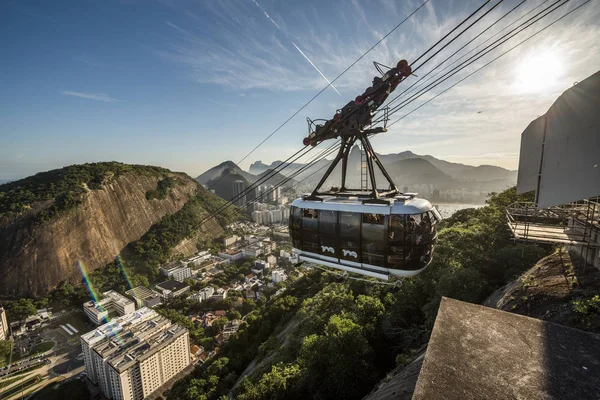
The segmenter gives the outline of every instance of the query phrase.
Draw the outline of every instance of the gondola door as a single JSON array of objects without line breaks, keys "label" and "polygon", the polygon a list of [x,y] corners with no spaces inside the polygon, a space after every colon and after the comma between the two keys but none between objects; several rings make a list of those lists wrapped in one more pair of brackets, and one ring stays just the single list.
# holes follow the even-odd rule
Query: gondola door
[{"label": "gondola door", "polygon": [[328,259],[333,262],[337,263],[339,256],[339,242],[337,233],[338,217],[338,212],[330,210],[319,210],[319,232],[320,244],[319,253],[324,259]]},{"label": "gondola door", "polygon": [[362,258],[361,255],[361,213],[356,213],[339,211],[339,224],[338,224],[340,243],[339,244],[339,257],[341,263],[357,267],[361,267]]}]

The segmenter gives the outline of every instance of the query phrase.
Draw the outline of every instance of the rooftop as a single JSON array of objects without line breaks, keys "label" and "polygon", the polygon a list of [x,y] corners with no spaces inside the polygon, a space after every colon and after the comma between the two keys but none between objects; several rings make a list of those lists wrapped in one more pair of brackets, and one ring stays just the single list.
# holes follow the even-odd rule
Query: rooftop
[{"label": "rooftop", "polygon": [[156,285],[157,288],[172,291],[172,292],[176,292],[185,288],[189,286],[184,283],[173,280],[167,280],[167,281],[160,283]]},{"label": "rooftop", "polygon": [[[120,347],[119,350],[110,356],[109,364],[120,373],[129,368],[138,361],[141,361],[161,350],[180,336],[186,333],[186,329],[178,325],[171,325],[169,320],[161,316],[161,320],[157,322],[163,325],[149,329],[146,335],[140,334],[132,341],[132,345],[125,344]],[[165,325],[170,325],[167,329],[161,329]]]},{"label": "rooftop", "polygon": [[103,293],[105,300],[109,299],[123,307],[134,303],[133,301],[126,297],[115,291],[111,290]]},{"label": "rooftop", "polygon": [[85,342],[90,346],[108,337],[115,335],[127,327],[132,326],[159,315],[152,309],[144,307],[132,313],[121,316],[105,324],[100,326],[94,330],[82,335],[81,340]]},{"label": "rooftop", "polygon": [[139,286],[134,288],[127,291],[126,290],[126,294],[141,300],[143,300],[147,298],[159,295],[159,294],[151,289],[147,288],[143,286]]},{"label": "rooftop", "polygon": [[159,269],[165,274],[169,274],[181,269],[185,268],[189,268],[180,261],[176,261],[176,262],[164,266]]},{"label": "rooftop", "polygon": [[482,306],[470,304],[443,297],[415,390],[413,400],[426,399],[478,399],[483,398],[506,399],[580,399],[597,398],[600,385],[600,336],[563,326]]}]

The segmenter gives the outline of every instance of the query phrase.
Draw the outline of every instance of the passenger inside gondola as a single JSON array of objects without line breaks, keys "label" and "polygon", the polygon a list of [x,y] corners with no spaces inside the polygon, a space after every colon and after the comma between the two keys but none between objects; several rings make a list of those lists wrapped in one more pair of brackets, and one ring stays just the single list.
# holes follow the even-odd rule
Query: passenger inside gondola
[{"label": "passenger inside gondola", "polygon": [[384,266],[385,257],[384,256],[386,239],[385,224],[385,216],[381,214],[364,213],[362,220],[362,239],[363,263],[380,266]]},{"label": "passenger inside gondola", "polygon": [[389,268],[400,268],[404,262],[403,252],[404,242],[404,227],[405,215],[392,215],[390,218],[388,241],[388,257],[387,262]]}]

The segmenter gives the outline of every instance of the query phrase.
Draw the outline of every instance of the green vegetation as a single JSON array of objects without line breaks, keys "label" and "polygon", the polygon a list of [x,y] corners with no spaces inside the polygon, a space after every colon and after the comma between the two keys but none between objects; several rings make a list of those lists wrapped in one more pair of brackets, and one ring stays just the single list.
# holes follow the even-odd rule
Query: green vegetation
[{"label": "green vegetation", "polygon": [[21,180],[0,185],[0,217],[20,214],[28,210],[35,209],[36,203],[44,203],[37,214],[37,221],[44,222],[63,211],[74,207],[82,202],[88,190],[100,189],[102,185],[127,172],[134,172],[145,175],[164,175],[170,173],[168,170],[154,166],[130,165],[117,162],[102,162],[68,166],[60,169],[39,173]]},{"label": "green vegetation", "polygon": [[54,346],[54,342],[43,342],[36,345],[32,346],[28,355],[28,357],[31,357],[45,352],[51,350]]},{"label": "green vegetation", "polygon": [[[217,399],[228,393],[241,400],[266,399],[342,398],[347,399],[360,399],[398,363],[407,363],[428,340],[442,295],[478,304],[495,290],[525,271],[549,251],[534,245],[514,245],[505,223],[505,207],[517,199],[526,200],[512,189],[491,196],[486,207],[460,211],[443,223],[440,230],[434,260],[426,271],[416,278],[406,279],[400,289],[353,280],[338,282],[330,275],[315,270],[289,284],[284,295],[257,302],[257,309],[249,313],[238,333],[222,346],[218,354],[196,369],[189,377],[176,384],[169,394],[169,399]],[[261,361],[230,394],[242,371],[255,359]]]},{"label": "green vegetation", "polygon": [[17,393],[23,392],[25,395],[26,390],[40,382],[43,378],[39,375],[35,375],[20,384],[4,392],[0,393],[0,398],[8,398],[12,396]]},{"label": "green vegetation", "polygon": [[116,259],[104,268],[91,274],[91,280],[95,288],[102,291],[110,289],[125,292],[127,283],[123,274],[124,269],[130,278],[132,286],[142,285],[147,286],[159,278],[159,267],[167,263],[173,259],[173,249],[182,239],[194,236],[200,232],[207,232],[206,237],[211,237],[219,228],[218,224],[210,219],[205,221],[208,214],[204,205],[208,201],[207,197],[217,198],[202,192],[192,198],[176,213],[164,217],[156,223],[138,240],[128,245],[121,253],[120,260]]},{"label": "green vegetation", "polygon": [[[201,232],[207,232],[202,237],[205,242],[218,246],[216,234],[222,227],[213,219],[204,220],[208,214],[207,209],[216,211],[226,203],[224,200],[202,189],[199,194],[193,197],[177,212],[171,215],[167,215],[151,227],[144,236],[124,248],[118,258],[104,267],[89,274],[88,278],[97,292],[103,292],[109,290],[116,290],[122,293],[132,287],[140,285],[148,287],[150,283],[160,281],[159,267],[174,259],[173,248],[184,239],[197,235]],[[59,309],[63,309],[73,306],[79,306],[90,297],[84,285],[74,286],[68,283],[63,283],[60,287],[52,292],[45,298],[35,301],[38,308],[50,305]],[[231,206],[218,219],[222,226],[225,221],[229,223],[240,218],[235,211],[237,207]],[[35,310],[26,308],[20,311],[22,315]]]},{"label": "green vegetation", "polygon": [[596,332],[600,331],[600,295],[594,295],[595,296],[571,301],[572,308],[575,311],[574,322],[579,328]]},{"label": "green vegetation", "polygon": [[24,320],[26,318],[31,315],[35,315],[37,312],[37,310],[33,300],[25,298],[23,298],[11,303],[7,308],[7,316],[9,320],[14,321]]},{"label": "green vegetation", "polygon": [[12,350],[13,346],[13,342],[12,341],[4,340],[0,340],[0,368],[5,366],[8,364]]},{"label": "green vegetation", "polygon": [[[187,328],[190,332],[191,342],[202,346],[207,350],[211,350],[217,345],[213,337],[220,333],[229,320],[239,319],[251,312],[256,308],[256,301],[244,298],[241,293],[230,290],[227,297],[222,300],[212,300],[201,302],[201,303],[194,300],[188,300],[183,297],[179,297],[171,299],[156,309],[158,313],[168,318],[173,322],[181,325]],[[213,321],[212,326],[204,329],[200,326],[195,324],[188,316],[195,315],[208,311],[214,311],[216,310],[226,310],[226,316]],[[221,280],[217,277],[231,276],[228,282],[235,277],[242,271],[249,271],[252,264],[249,260],[241,260],[228,266],[223,273],[218,274],[215,278]],[[193,290],[198,290],[207,286],[207,283],[202,283],[198,282],[193,285]],[[208,286],[216,286],[214,280]]]},{"label": "green vegetation", "polygon": [[[10,385],[23,379],[22,377],[15,377],[15,378],[0,380],[0,391],[5,388],[9,387]],[[11,378],[14,375],[10,375]]]},{"label": "green vegetation", "polygon": [[157,199],[164,200],[170,192],[171,188],[175,187],[177,181],[168,176],[158,182],[156,189],[146,192],[146,199],[148,200]]}]

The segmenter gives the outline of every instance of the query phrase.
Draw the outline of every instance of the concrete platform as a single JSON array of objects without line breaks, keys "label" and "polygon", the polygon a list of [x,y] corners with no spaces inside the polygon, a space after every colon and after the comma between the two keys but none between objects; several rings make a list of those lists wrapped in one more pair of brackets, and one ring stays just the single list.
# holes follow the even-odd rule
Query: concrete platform
[{"label": "concrete platform", "polygon": [[451,400],[488,399],[548,399],[565,400],[600,399],[600,335],[597,335],[523,316],[443,297],[413,397],[417,400],[446,399]]},{"label": "concrete platform", "polygon": [[[583,236],[582,229],[565,228],[557,226],[529,223],[509,223],[509,227],[515,239],[533,241],[545,243],[553,243],[571,245],[588,245],[588,242]],[[589,244],[592,247],[600,247],[600,243],[596,243],[592,240]]]}]

